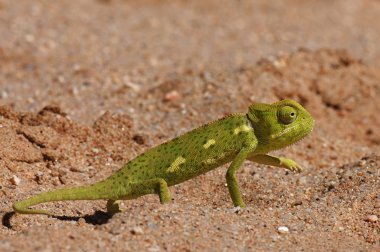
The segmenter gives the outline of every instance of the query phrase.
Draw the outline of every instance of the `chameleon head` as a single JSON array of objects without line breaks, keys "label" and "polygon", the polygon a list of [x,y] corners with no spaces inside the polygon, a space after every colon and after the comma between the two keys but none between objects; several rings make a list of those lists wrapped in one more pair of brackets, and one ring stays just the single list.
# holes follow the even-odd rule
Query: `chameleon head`
[{"label": "chameleon head", "polygon": [[288,99],[271,104],[254,104],[249,107],[248,117],[250,120],[254,129],[255,135],[258,140],[258,144],[257,149],[265,153],[273,150],[282,148],[297,142],[303,138],[311,132],[314,126],[314,120],[307,110],[303,108],[300,104],[295,101]]}]

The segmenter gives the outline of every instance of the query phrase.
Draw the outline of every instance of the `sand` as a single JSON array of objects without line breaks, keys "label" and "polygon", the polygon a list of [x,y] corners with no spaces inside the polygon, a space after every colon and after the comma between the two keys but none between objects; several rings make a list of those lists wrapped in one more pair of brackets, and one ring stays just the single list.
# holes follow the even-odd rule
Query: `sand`
[{"label": "sand", "polygon": [[[54,1],[0,0],[0,214],[3,222],[0,231],[0,251],[363,251],[380,251],[380,156],[380,71],[380,2],[375,0],[351,1],[216,1],[147,1],[108,0]],[[171,188],[173,203],[161,205],[155,194],[124,202],[125,212],[110,216],[105,212],[105,201],[74,201],[47,203],[39,206],[55,213],[56,217],[12,214],[12,202],[47,190],[93,183],[107,177],[137,155],[154,146],[210,121],[234,112],[245,112],[252,102],[274,102],[286,98],[295,99],[304,105],[317,120],[312,134],[301,142],[274,153],[296,159],[305,169],[299,175],[282,169],[245,162],[238,175],[247,209],[234,209],[225,184],[225,166]]]}]

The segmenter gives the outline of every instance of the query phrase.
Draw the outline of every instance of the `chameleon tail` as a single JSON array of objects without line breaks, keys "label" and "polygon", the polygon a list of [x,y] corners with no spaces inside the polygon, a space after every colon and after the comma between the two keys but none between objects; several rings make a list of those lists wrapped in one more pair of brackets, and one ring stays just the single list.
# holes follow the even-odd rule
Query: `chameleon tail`
[{"label": "chameleon tail", "polygon": [[60,189],[52,191],[45,192],[31,197],[23,201],[15,202],[12,206],[15,212],[25,214],[37,214],[54,215],[49,212],[44,210],[36,209],[29,209],[29,207],[42,203],[47,202],[57,201],[74,200],[86,200],[105,199],[109,199],[113,197],[109,194],[105,188],[108,185],[103,181],[92,185],[77,187],[76,188]]}]

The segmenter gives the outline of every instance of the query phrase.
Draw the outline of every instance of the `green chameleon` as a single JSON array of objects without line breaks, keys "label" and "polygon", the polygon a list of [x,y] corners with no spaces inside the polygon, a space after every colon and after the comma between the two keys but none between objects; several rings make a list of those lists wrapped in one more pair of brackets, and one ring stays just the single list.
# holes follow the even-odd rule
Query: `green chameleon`
[{"label": "green chameleon", "polygon": [[203,174],[224,164],[231,162],[226,174],[226,179],[230,196],[235,206],[245,207],[236,177],[236,173],[246,159],[257,163],[281,167],[293,171],[300,172],[301,168],[296,162],[288,158],[271,156],[267,153],[290,145],[302,139],[312,131],[314,124],[314,119],[301,105],[294,101],[288,99],[271,104],[260,103],[251,105],[247,113],[232,114],[202,126],[151,149],[125,164],[122,168],[104,180],[90,185],[66,189],[61,189],[45,192],[22,201],[13,204],[13,208],[17,213],[30,214],[40,214],[53,215],[47,211],[30,209],[30,206],[46,202],[69,200],[88,200],[107,199],[107,211],[111,213],[120,212],[119,200],[133,199],[148,194],[158,194],[161,203],[171,202],[169,187]]}]

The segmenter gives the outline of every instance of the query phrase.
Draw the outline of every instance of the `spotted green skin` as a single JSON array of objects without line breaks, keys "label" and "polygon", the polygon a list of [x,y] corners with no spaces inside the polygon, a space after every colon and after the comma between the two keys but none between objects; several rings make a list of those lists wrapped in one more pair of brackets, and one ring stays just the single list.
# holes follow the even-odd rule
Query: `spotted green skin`
[{"label": "spotted green skin", "polygon": [[160,201],[164,203],[171,201],[169,186],[175,185],[207,172],[224,164],[231,162],[226,174],[227,185],[232,200],[235,206],[245,207],[236,177],[236,173],[245,160],[284,168],[294,171],[300,172],[301,168],[296,162],[288,158],[271,156],[266,153],[288,146],[300,140],[310,133],[314,126],[314,121],[310,114],[299,104],[292,100],[285,100],[272,104],[252,104],[247,114],[233,114],[200,127],[153,148],[138,156],[126,164],[118,171],[106,179],[92,185],[66,189],[60,189],[43,193],[13,204],[15,212],[27,214],[51,214],[44,210],[29,209],[30,206],[45,202],[67,200],[84,200],[107,199],[107,210],[112,213],[121,211],[117,200],[133,199],[143,195],[155,193],[159,195]]}]

